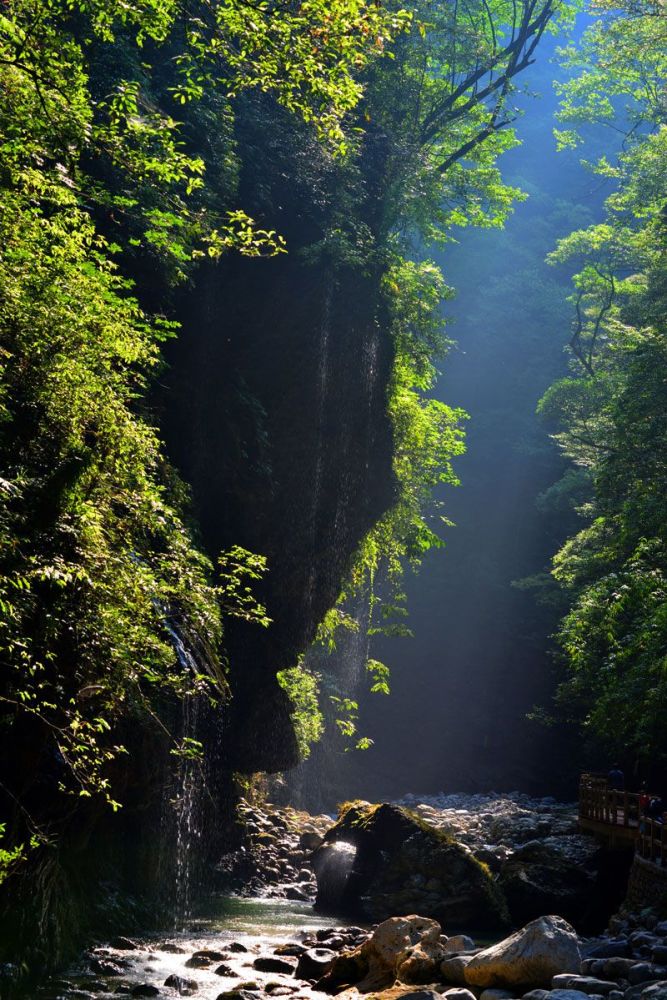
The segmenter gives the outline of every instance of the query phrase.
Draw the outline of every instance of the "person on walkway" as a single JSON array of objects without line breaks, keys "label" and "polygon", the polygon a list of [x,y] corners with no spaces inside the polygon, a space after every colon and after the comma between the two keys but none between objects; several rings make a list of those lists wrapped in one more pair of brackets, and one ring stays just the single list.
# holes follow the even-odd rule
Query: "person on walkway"
[{"label": "person on walkway", "polygon": [[664,799],[660,796],[652,797],[648,806],[646,815],[650,818],[659,823],[663,823],[665,810],[665,804]]},{"label": "person on walkway", "polygon": [[614,763],[607,777],[607,786],[609,790],[622,791],[625,789],[625,777],[623,772],[620,768],[620,764]]}]

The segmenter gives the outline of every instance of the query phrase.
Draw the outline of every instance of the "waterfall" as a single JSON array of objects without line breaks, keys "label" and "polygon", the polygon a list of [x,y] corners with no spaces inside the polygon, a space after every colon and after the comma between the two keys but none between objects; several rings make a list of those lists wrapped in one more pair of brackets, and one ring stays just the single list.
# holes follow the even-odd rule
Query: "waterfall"
[{"label": "waterfall", "polygon": [[[197,843],[202,837],[202,798],[204,787],[201,760],[181,756],[176,777],[176,792],[173,804],[175,812],[175,886],[174,911],[175,926],[182,926],[192,915],[193,870],[199,853]],[[200,710],[200,698],[196,696],[191,698],[184,698],[182,704],[182,728],[183,738],[197,739]]]},{"label": "waterfall", "polygon": [[[178,763],[170,785],[170,793],[165,796],[162,836],[167,848],[168,872],[167,906],[173,913],[174,927],[182,927],[192,916],[193,893],[203,830],[203,801],[205,790],[204,767],[202,760],[197,757],[185,755],[177,757]],[[200,739],[205,696],[193,694],[181,698],[178,730],[174,735],[181,745],[187,746],[187,741]],[[180,666],[184,674],[194,677],[203,671],[172,620],[165,620],[165,627],[169,634]]]}]

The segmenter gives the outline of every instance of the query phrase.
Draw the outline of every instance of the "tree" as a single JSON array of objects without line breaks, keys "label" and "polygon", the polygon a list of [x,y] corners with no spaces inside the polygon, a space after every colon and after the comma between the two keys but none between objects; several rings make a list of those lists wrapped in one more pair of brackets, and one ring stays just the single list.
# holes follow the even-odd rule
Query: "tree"
[{"label": "tree", "polygon": [[[664,377],[667,354],[666,300],[667,280],[667,125],[664,119],[665,22],[653,4],[600,4],[578,51],[570,47],[564,54],[575,75],[563,88],[560,119],[568,124],[606,123],[624,134],[623,146],[614,165],[605,156],[592,167],[596,173],[614,181],[615,188],[607,200],[605,222],[570,234],[551,255],[554,262],[576,262],[571,375],[553,386],[540,403],[541,412],[558,425],[556,437],[567,457],[590,474],[592,494],[581,510],[588,523],[554,558],[554,575],[568,593],[570,604],[558,637],[569,675],[557,695],[563,710],[583,725],[584,732],[615,754],[655,763],[667,761],[667,744],[663,723],[667,692],[664,679],[667,666],[667,609],[665,583],[667,568],[666,502],[667,388]],[[581,136],[572,129],[559,134],[562,143],[577,144]]]}]

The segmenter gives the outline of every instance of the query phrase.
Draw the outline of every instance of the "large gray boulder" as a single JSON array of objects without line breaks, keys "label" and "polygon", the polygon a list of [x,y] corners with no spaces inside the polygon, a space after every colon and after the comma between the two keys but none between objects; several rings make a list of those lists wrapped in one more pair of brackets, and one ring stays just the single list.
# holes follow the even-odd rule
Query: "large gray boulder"
[{"label": "large gray boulder", "polygon": [[573,928],[563,919],[557,916],[546,916],[535,920],[499,943],[480,952],[467,963],[465,970],[465,980],[470,985],[480,987],[549,986],[554,976],[565,972],[578,973],[581,961],[578,937]]}]

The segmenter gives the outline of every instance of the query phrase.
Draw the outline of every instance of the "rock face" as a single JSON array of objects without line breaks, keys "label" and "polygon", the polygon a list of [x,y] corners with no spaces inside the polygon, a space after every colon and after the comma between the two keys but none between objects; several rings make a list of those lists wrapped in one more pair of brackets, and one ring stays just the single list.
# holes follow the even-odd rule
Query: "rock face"
[{"label": "rock face", "polygon": [[[215,265],[201,265],[194,290],[184,291],[182,304],[183,342],[170,344],[162,426],[170,455],[190,486],[202,539],[211,558],[237,544],[267,557],[270,572],[252,589],[272,620],[271,629],[258,629],[238,619],[230,620],[226,636],[233,693],[224,750],[226,768],[244,773],[284,771],[299,762],[290,719],[291,703],[276,681],[276,671],[292,666],[312,641],[324,613],[334,605],[351,558],[362,538],[393,502],[392,431],[385,399],[394,360],[379,276],[372,268],[332,267],[317,248],[331,224],[329,214],[338,199],[328,187],[336,178],[307,171],[316,188],[297,177],[290,160],[276,161],[277,145],[264,139],[265,126],[254,135],[243,182],[244,204],[253,212],[278,218],[291,253],[263,262],[229,256]],[[362,159],[370,171],[363,188],[374,208],[375,158],[370,149]]]},{"label": "rock face", "polygon": [[[508,917],[503,898],[486,867],[479,863],[467,849],[442,832],[434,829],[403,808],[386,804],[375,806],[357,802],[344,809],[338,821],[325,836],[325,844],[312,857],[318,882],[317,906],[321,911],[357,914],[373,921],[382,921],[397,913],[417,912],[438,921],[445,929],[487,928],[496,929],[508,926]],[[332,843],[346,842],[354,852],[344,885],[332,891],[326,863]]]},{"label": "rock face", "polygon": [[481,987],[545,986],[550,984],[553,977],[561,973],[579,973],[581,958],[576,932],[565,920],[556,916],[546,916],[533,921],[506,939],[474,956],[465,968],[465,980],[469,985]]}]

